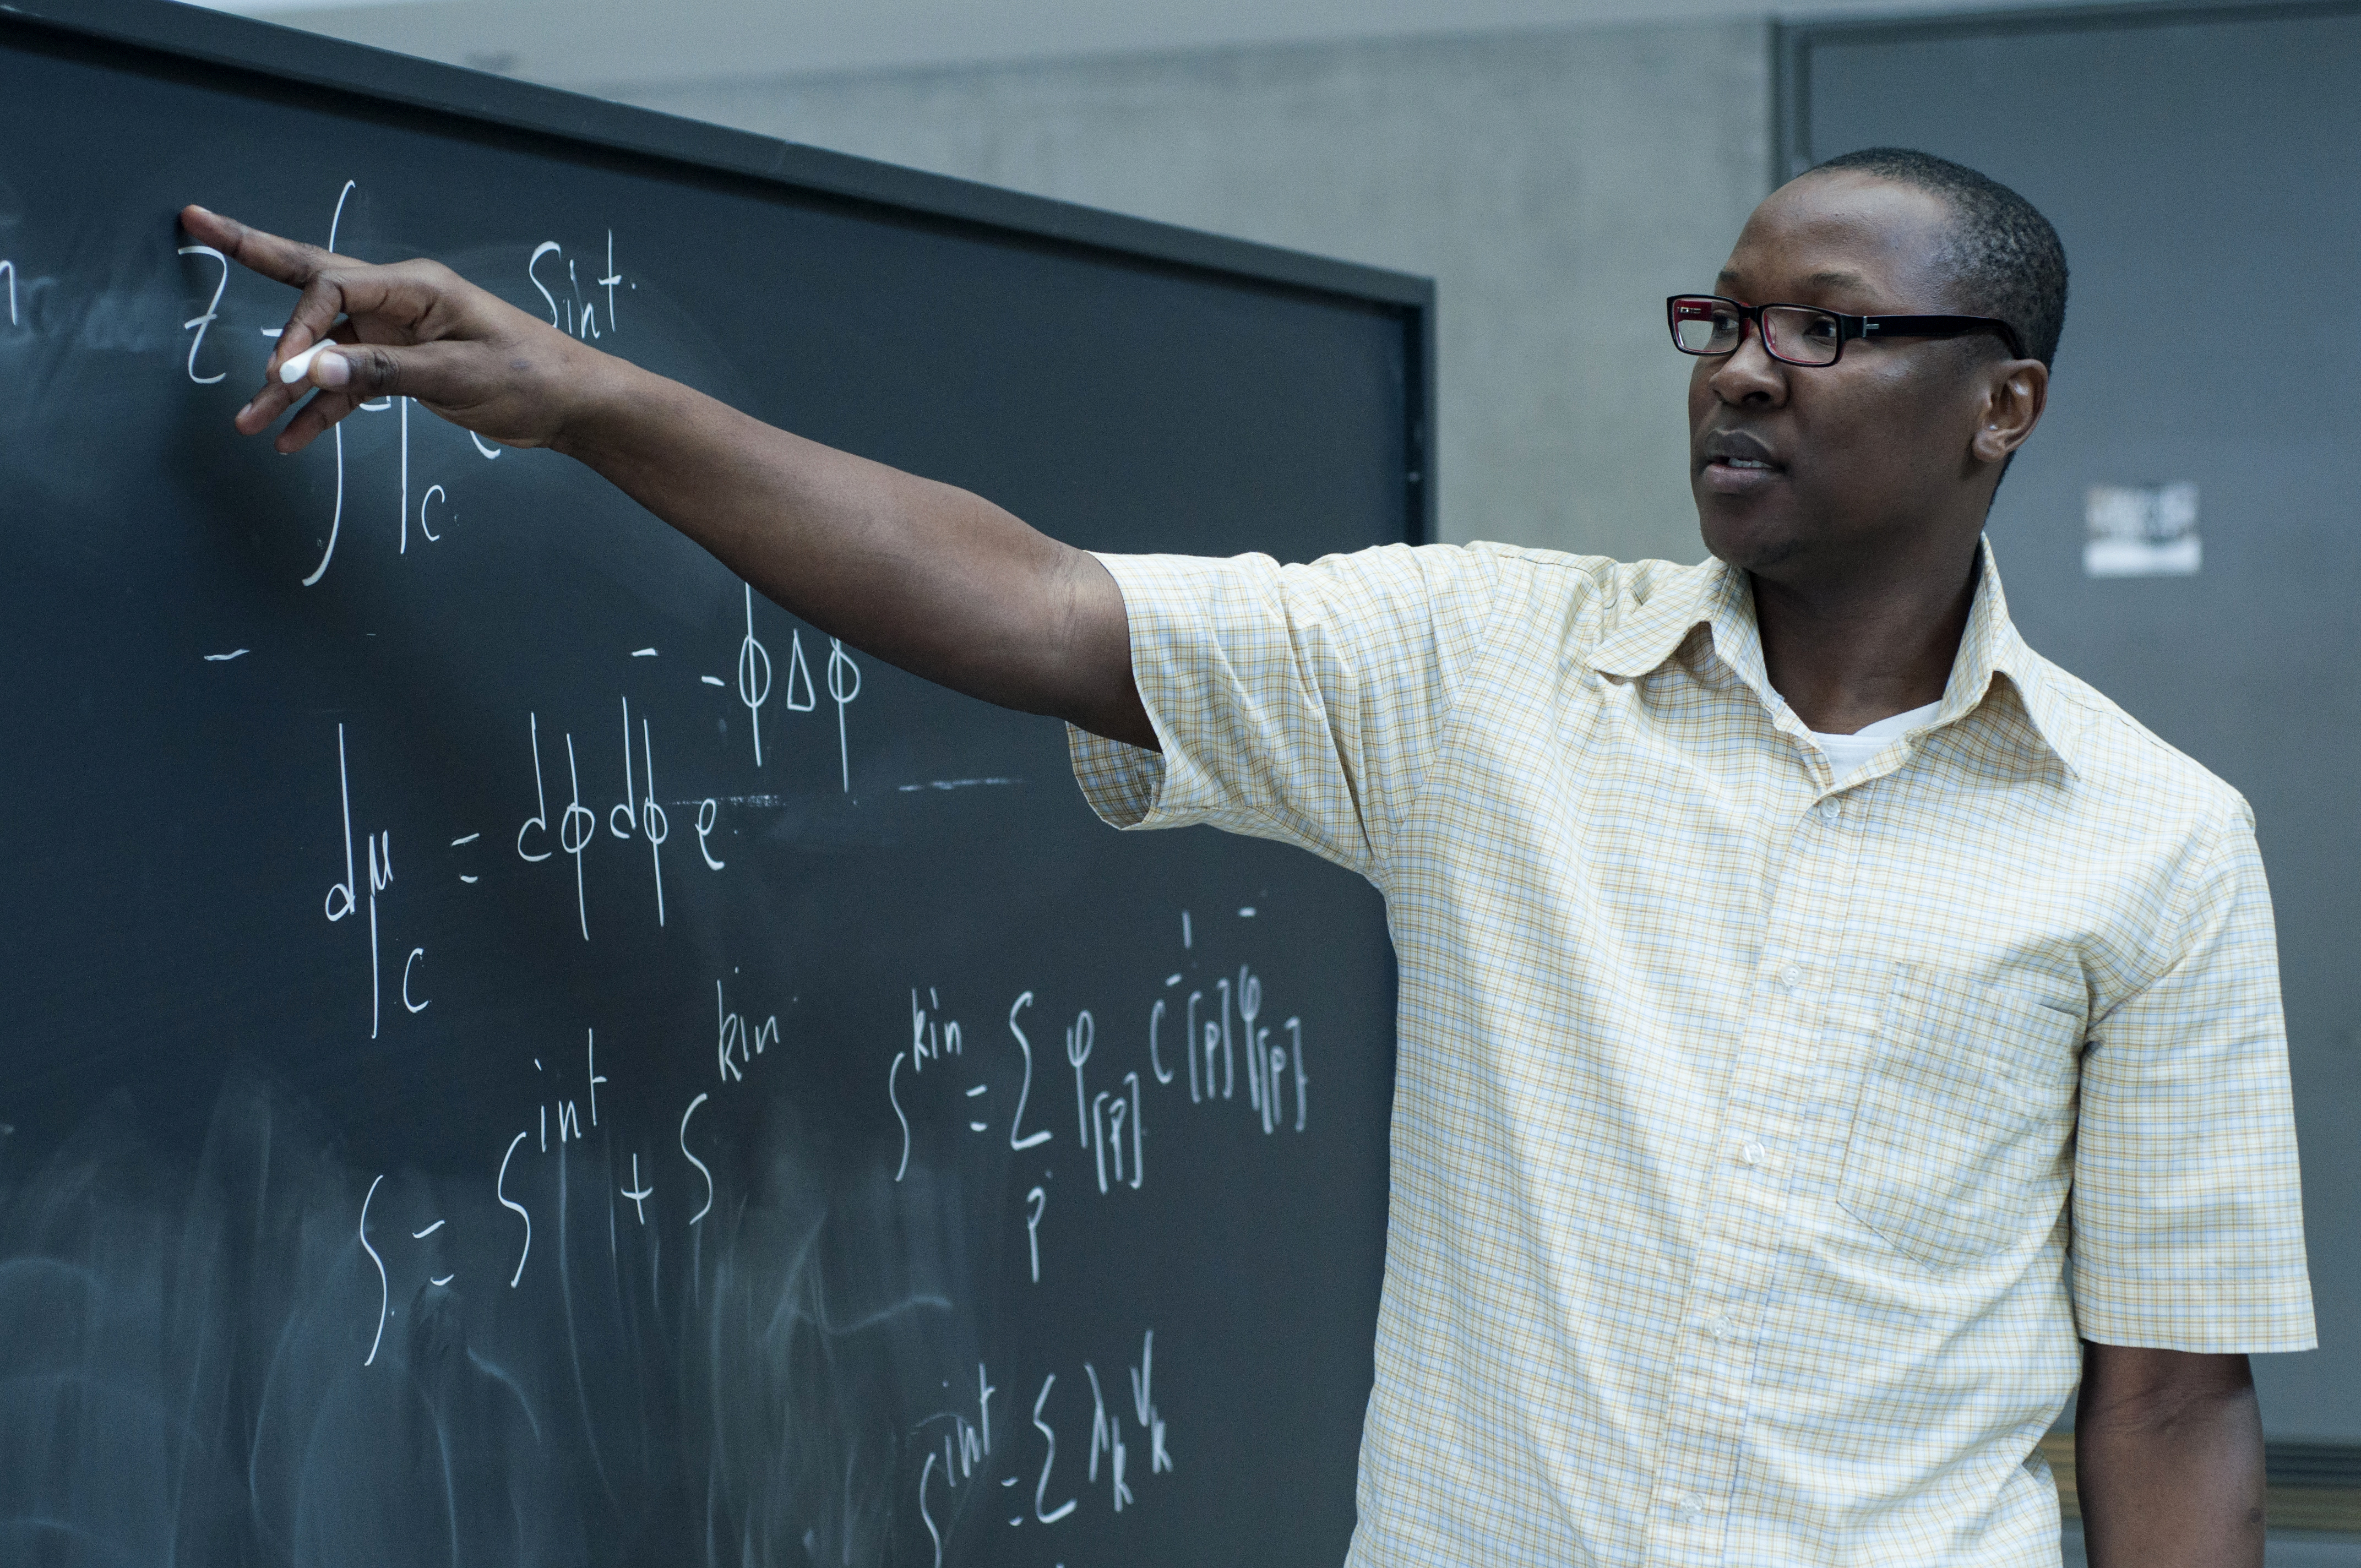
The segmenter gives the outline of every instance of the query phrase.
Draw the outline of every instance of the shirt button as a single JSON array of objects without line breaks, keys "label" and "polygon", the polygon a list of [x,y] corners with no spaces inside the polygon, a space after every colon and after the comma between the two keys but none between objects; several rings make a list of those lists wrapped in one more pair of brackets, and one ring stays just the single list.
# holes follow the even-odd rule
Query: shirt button
[{"label": "shirt button", "polygon": [[1767,1158],[1767,1150],[1760,1141],[1749,1140],[1741,1148],[1739,1157],[1742,1164],[1752,1167],[1764,1164]]},{"label": "shirt button", "polygon": [[1730,1314],[1724,1313],[1714,1320],[1709,1330],[1716,1340],[1726,1342],[1739,1334],[1741,1326],[1737,1319]]},{"label": "shirt button", "polygon": [[1817,809],[1824,822],[1833,824],[1840,820],[1843,814],[1843,807],[1840,800],[1832,797],[1820,802]]},{"label": "shirt button", "polygon": [[1793,992],[1799,987],[1804,978],[1802,969],[1797,965],[1791,963],[1783,967],[1779,971],[1777,977],[1779,982],[1784,989]]},{"label": "shirt button", "polygon": [[1683,1524],[1695,1525],[1703,1519],[1705,1511],[1701,1503],[1695,1497],[1682,1496],[1675,1506],[1675,1512]]}]

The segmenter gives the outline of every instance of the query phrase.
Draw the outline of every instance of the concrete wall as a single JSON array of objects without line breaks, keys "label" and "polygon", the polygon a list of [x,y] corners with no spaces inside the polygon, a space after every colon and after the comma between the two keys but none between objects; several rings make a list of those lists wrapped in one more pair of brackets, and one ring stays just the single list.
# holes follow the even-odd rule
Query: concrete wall
[{"label": "concrete wall", "polygon": [[1498,539],[1621,555],[1697,559],[1702,554],[1686,482],[1685,365],[1664,339],[1662,296],[1709,283],[1746,214],[1767,188],[1770,76],[1766,27],[1745,23],[1605,27],[1455,39],[1309,45],[951,71],[719,82],[664,89],[609,83],[608,95],[671,113],[1161,220],[1433,276],[1439,281],[1439,499],[1444,537]]}]

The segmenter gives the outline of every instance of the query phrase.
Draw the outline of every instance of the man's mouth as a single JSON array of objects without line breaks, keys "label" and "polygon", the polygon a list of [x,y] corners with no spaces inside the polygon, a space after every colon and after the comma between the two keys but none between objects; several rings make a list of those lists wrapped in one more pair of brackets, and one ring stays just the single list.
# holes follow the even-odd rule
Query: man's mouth
[{"label": "man's mouth", "polygon": [[1706,487],[1725,496],[1750,496],[1787,472],[1767,442],[1751,430],[1713,430],[1701,444],[1705,455],[1705,470],[1700,477]]},{"label": "man's mouth", "polygon": [[1743,467],[1775,468],[1779,466],[1774,450],[1762,436],[1742,428],[1721,428],[1705,434],[1700,445],[1708,461]]},{"label": "man's mouth", "polygon": [[1785,471],[1763,439],[1743,430],[1719,430],[1706,436],[1702,446],[1707,461],[1702,477],[1709,489],[1734,496],[1752,493]]}]

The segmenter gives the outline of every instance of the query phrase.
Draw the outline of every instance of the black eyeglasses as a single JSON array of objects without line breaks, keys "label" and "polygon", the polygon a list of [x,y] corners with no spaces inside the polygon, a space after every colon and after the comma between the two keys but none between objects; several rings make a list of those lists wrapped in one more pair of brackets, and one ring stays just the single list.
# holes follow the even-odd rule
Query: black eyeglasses
[{"label": "black eyeglasses", "polygon": [[1667,299],[1668,321],[1675,347],[1685,354],[1703,356],[1733,354],[1743,340],[1745,323],[1753,322],[1767,354],[1783,363],[1815,367],[1836,364],[1847,341],[1859,338],[1901,337],[1951,338],[1988,331],[2000,334],[2014,357],[2024,357],[2018,334],[2007,322],[1990,317],[1938,314],[1850,315],[1813,307],[1776,303],[1752,307],[1719,296],[1675,295]]}]

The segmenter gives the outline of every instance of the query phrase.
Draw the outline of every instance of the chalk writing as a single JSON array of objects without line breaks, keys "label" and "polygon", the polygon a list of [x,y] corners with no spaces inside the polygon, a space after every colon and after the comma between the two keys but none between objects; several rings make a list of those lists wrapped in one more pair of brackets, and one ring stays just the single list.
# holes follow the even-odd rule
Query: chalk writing
[{"label": "chalk writing", "polygon": [[[312,572],[301,581],[306,588],[316,586],[324,577],[334,557],[340,533],[345,495],[345,457],[343,423],[339,422],[331,431],[335,466],[334,501],[329,532],[319,561]],[[327,249],[334,251],[346,203],[357,187],[356,181],[346,180],[340,191],[329,229]]]},{"label": "chalk writing", "polygon": [[717,1057],[719,1078],[725,1084],[743,1080],[748,1065],[779,1039],[779,1026],[776,1014],[770,1014],[757,1026],[749,1030],[746,1014],[728,1009],[722,981],[717,979],[714,985],[717,1023]]},{"label": "chalk writing", "polygon": [[[1181,1048],[1186,1059],[1191,1103],[1233,1099],[1236,1085],[1235,1059],[1242,1046],[1246,1060],[1247,1102],[1266,1135],[1290,1125],[1298,1133],[1307,1130],[1309,1071],[1304,1054],[1302,1021],[1293,1014],[1278,1025],[1286,1042],[1274,1043],[1272,1027],[1259,1023],[1263,1014],[1262,980],[1247,966],[1241,966],[1235,981],[1224,975],[1214,981],[1215,1003],[1201,1022],[1199,1008],[1208,1001],[1202,990],[1192,990],[1186,999]],[[1148,1013],[1148,1052],[1151,1069],[1159,1084],[1171,1081],[1162,1063],[1160,1032],[1167,1014],[1165,998],[1153,999]],[[1235,1037],[1231,1024],[1234,1004],[1240,1023]]]},{"label": "chalk writing", "polygon": [[1017,1024],[1018,1014],[1033,1003],[1033,992],[1026,991],[1013,1003],[1008,1014],[1007,1026],[1022,1055],[1023,1076],[1019,1088],[1016,1110],[1011,1118],[1009,1146],[1012,1150],[1023,1151],[1048,1142],[1051,1136],[1050,1130],[1045,1127],[1019,1135],[1031,1087],[1033,1063],[1029,1040]]},{"label": "chalk writing", "polygon": [[860,695],[861,671],[838,639],[831,638],[828,674],[829,695],[837,708],[837,724],[840,744],[841,789],[847,794],[850,788],[849,758],[845,709]]},{"label": "chalk writing", "polygon": [[628,841],[635,832],[643,836],[650,848],[658,927],[665,925],[665,916],[661,850],[669,832],[667,814],[654,797],[654,769],[650,722],[642,717],[639,738],[643,766],[639,770],[646,786],[643,794],[634,794],[632,740],[629,697],[620,697],[622,709],[623,799],[609,809],[608,822],[611,836]]},{"label": "chalk writing", "polygon": [[738,691],[741,703],[749,709],[755,766],[763,766],[761,708],[768,699],[772,679],[772,668],[767,650],[755,635],[750,585],[743,587],[746,631],[741,644],[737,668]]},{"label": "chalk writing", "polygon": [[[556,849],[565,851],[575,862],[578,924],[582,940],[589,941],[587,910],[587,889],[581,862],[596,831],[596,814],[582,804],[578,764],[570,732],[565,735],[570,795],[559,817],[555,836]],[[538,740],[537,712],[528,714],[534,778],[535,809],[519,827],[515,840],[518,856],[530,864],[548,860],[555,851],[544,846],[550,841],[551,823]]]},{"label": "chalk writing", "polygon": [[521,1284],[525,1265],[530,1255],[533,1232],[531,1214],[524,1206],[509,1197],[506,1190],[507,1173],[516,1149],[530,1135],[521,1130],[511,1139],[504,1152],[495,1181],[495,1195],[501,1207],[517,1214],[523,1225],[523,1235],[515,1269],[509,1283],[512,1289]]},{"label": "chalk writing", "polygon": [[[598,323],[598,298],[585,298],[582,280],[575,258],[566,256],[563,246],[555,240],[544,240],[532,251],[525,269],[528,280],[545,302],[551,325],[588,342],[613,334],[619,325],[615,309],[615,291],[636,289],[636,282],[627,280],[615,266],[613,232],[609,229],[605,241],[606,272],[589,281],[593,293],[604,291],[608,322],[602,330]],[[551,290],[550,284],[562,262],[566,293],[562,299]],[[544,258],[553,258],[544,270]]]},{"label": "chalk writing", "polygon": [[[209,385],[223,381],[227,371],[217,371],[210,376],[199,376],[196,363],[208,328],[218,318],[220,302],[230,275],[230,263],[222,253],[210,247],[192,245],[178,247],[178,254],[203,256],[215,261],[220,270],[205,311],[181,323],[183,331],[193,331],[186,364],[187,373],[192,381],[200,385]],[[13,319],[13,274],[10,282],[12,324]]]},{"label": "chalk writing", "polygon": [[382,1342],[383,1331],[390,1302],[390,1286],[382,1257],[371,1244],[368,1233],[368,1210],[383,1179],[381,1174],[373,1179],[362,1205],[357,1233],[359,1244],[375,1267],[378,1276],[380,1296],[377,1325],[364,1365],[373,1365]]},{"label": "chalk writing", "polygon": [[711,1211],[716,1190],[710,1168],[690,1150],[688,1144],[688,1130],[691,1118],[710,1098],[708,1092],[700,1091],[691,1101],[681,1117],[678,1137],[681,1152],[690,1165],[696,1168],[704,1184],[704,1202],[689,1222],[692,1225],[700,1223]]},{"label": "chalk writing", "polygon": [[[370,966],[370,1038],[379,1037],[381,1018],[381,977],[379,897],[391,887],[393,878],[390,828],[363,836],[368,878],[367,905]],[[330,924],[340,922],[361,908],[361,894],[353,846],[351,793],[344,725],[337,725],[340,800],[344,846],[344,877],[330,885],[324,902],[324,912]]]},{"label": "chalk writing", "polygon": [[[1102,1374],[1094,1355],[1038,1371],[1013,1443],[989,1366],[978,1362],[971,1400],[920,1420],[902,1493],[938,1558],[950,1550],[955,1523],[994,1496],[1014,1507],[994,1517],[1020,1530],[1060,1528],[1089,1510],[1121,1516],[1150,1499],[1149,1482],[1174,1472],[1171,1432],[1156,1387],[1156,1332],[1142,1331],[1131,1364]],[[708,1116],[716,1098],[744,1089],[782,1035],[779,1013],[753,1014],[731,995],[744,982],[726,974],[711,980],[715,1080],[688,1098],[670,1129],[688,1187],[675,1209],[657,1205],[662,1182],[628,1129],[609,1129],[598,1029],[582,1026],[579,1058],[531,1058],[538,1101],[524,1129],[509,1134],[491,1173],[489,1196],[511,1230],[498,1245],[513,1290],[537,1271],[553,1270],[563,1288],[567,1245],[562,1173],[566,1146],[620,1139],[589,1157],[615,1173],[609,1245],[642,1234],[652,1248],[666,1223],[701,1230],[734,1210]],[[911,1173],[922,1127],[943,1125],[949,1110],[958,1140],[987,1134],[997,1149],[1005,1117],[1008,1150],[1031,1151],[1054,1141],[1050,1127],[1024,1128],[1034,1064],[1025,1020],[1037,1003],[1034,991],[1018,991],[1004,1019],[1015,1059],[969,1050],[971,1032],[937,984],[903,987],[899,1034],[885,1078],[901,1139],[896,1181]],[[1062,1028],[1064,1062],[1076,1085],[1076,1135],[1089,1159],[1084,1190],[1106,1197],[1144,1185],[1145,1098],[1159,1086],[1179,1091],[1180,1066],[1162,1059],[1166,996],[1150,998],[1150,1036],[1129,1061],[1115,1036],[1102,1040],[1093,1009],[1078,1008]],[[1245,1102],[1260,1093],[1263,1130],[1275,1131],[1283,1107],[1301,1117],[1300,1019],[1288,1020],[1286,1046],[1269,1045],[1263,976],[1246,965],[1227,981],[1234,1038],[1257,1041]],[[385,1177],[379,1173],[363,1196],[353,1236],[376,1297],[361,1365],[374,1369],[383,1357],[398,1276],[383,1247]],[[608,837],[646,835],[646,718],[625,718],[630,782],[604,818]],[[1027,1278],[1041,1283],[1050,1171],[1044,1169],[1021,1199]],[[519,1168],[545,1155],[559,1161],[555,1263],[543,1264],[539,1213],[548,1189]],[[562,835],[564,814],[537,800],[540,821],[519,851],[529,861],[556,852],[532,844]],[[1199,1105],[1223,1102],[1205,1089],[1219,1057],[1191,1049],[1200,1072]],[[455,1276],[407,1265],[401,1277],[445,1288]],[[335,908],[355,912],[361,857]],[[445,1231],[440,1217],[408,1232],[416,1242]],[[1201,1021],[1218,1052],[1221,1018]],[[1178,975],[1158,988],[1178,991]]]},{"label": "chalk writing", "polygon": [[[763,710],[773,692],[774,664],[767,646],[757,632],[750,585],[741,585],[744,629],[735,661],[736,691],[741,704],[748,710],[750,733],[756,767],[764,765]],[[836,710],[840,754],[840,790],[849,794],[850,779],[846,708],[860,696],[862,674],[852,656],[838,639],[830,639],[826,673],[827,690]],[[814,674],[802,648],[799,629],[792,629],[783,705],[791,713],[814,712],[819,703]],[[704,676],[705,685],[723,685],[719,677]]]}]

